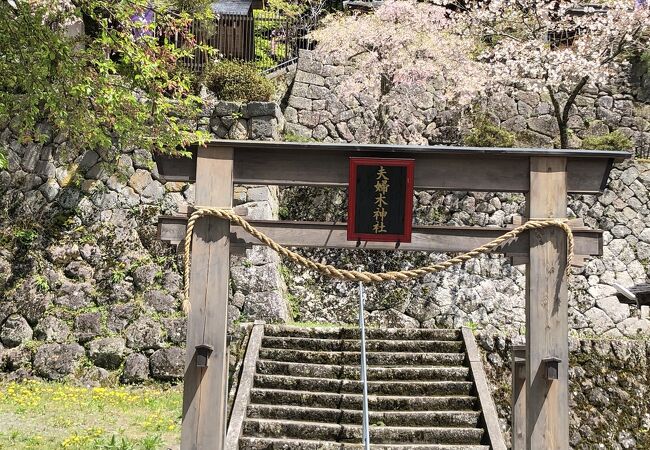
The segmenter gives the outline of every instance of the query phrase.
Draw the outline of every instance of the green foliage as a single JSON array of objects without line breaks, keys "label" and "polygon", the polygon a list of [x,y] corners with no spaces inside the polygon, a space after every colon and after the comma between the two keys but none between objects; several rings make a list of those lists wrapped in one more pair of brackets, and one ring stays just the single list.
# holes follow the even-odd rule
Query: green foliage
[{"label": "green foliage", "polygon": [[164,443],[160,435],[152,435],[146,436],[139,440],[132,439],[122,436],[119,437],[113,434],[110,438],[106,437],[98,438],[93,441],[88,443],[86,447],[98,450],[159,450],[163,448]]},{"label": "green foliage", "polygon": [[650,75],[650,50],[649,50],[642,53],[640,59],[647,74]]},{"label": "green foliage", "polygon": [[430,206],[422,207],[420,211],[416,211],[417,215],[420,216],[422,215],[425,223],[430,223],[435,224],[444,223],[447,218],[447,216],[441,206],[431,205]]},{"label": "green foliage", "polygon": [[162,445],[164,444],[160,435],[155,435],[151,436],[147,436],[141,440],[141,445],[143,450],[156,450],[164,446]]},{"label": "green foliage", "polygon": [[106,450],[134,450],[135,446],[128,438],[122,437],[118,439],[116,435],[112,435],[110,439],[104,440],[101,442],[95,442],[99,449]]},{"label": "green foliage", "polygon": [[48,281],[44,276],[40,275],[36,275],[34,278],[34,282],[37,288],[38,289],[43,292],[49,292],[50,288]]},{"label": "green foliage", "polygon": [[13,236],[24,245],[28,245],[32,243],[38,236],[38,232],[32,229],[26,229],[18,228],[13,231]]},{"label": "green foliage", "polygon": [[287,299],[289,310],[290,315],[292,322],[298,321],[301,315],[300,312],[300,307],[301,303],[300,298],[291,293],[287,293]]},{"label": "green foliage", "polygon": [[0,170],[6,170],[8,167],[8,160],[4,149],[0,148]]},{"label": "green foliage", "polygon": [[641,60],[647,64],[650,64],[650,49],[649,51],[645,51],[641,56]]},{"label": "green foliage", "polygon": [[618,130],[607,134],[598,136],[587,136],[582,142],[582,148],[592,150],[631,150],[634,146],[633,142]]},{"label": "green foliage", "polygon": [[306,12],[310,6],[310,3],[313,3],[313,0],[302,1],[282,0],[268,0],[267,8],[271,11],[284,14],[291,17],[296,17]]},{"label": "green foliage", "polygon": [[[300,299],[293,294],[289,291],[286,294],[286,300],[290,315],[292,323],[299,320],[300,314]],[[282,263],[279,267],[279,272],[281,276],[287,285],[288,288],[291,284],[292,280],[291,276],[292,276],[291,270]]]},{"label": "green foliage", "polygon": [[126,277],[126,273],[123,270],[117,269],[113,271],[111,275],[111,279],[112,283],[119,283],[123,281]]},{"label": "green foliage", "polygon": [[42,341],[33,340],[29,340],[25,342],[24,341],[23,345],[25,349],[27,349],[32,352],[36,351],[40,346],[44,344],[44,342]]},{"label": "green foliage", "polygon": [[335,3],[339,2],[328,2],[325,0],[267,0],[266,5],[267,12],[268,11],[293,18],[301,17],[314,17],[325,14],[336,10],[341,7]]},{"label": "green foliage", "polygon": [[[287,17],[294,17],[297,13],[292,12],[285,13],[283,8],[276,9],[273,5],[268,5],[269,10],[253,10],[254,17],[259,18],[254,24],[254,33],[255,65],[259,71],[274,67],[286,59],[287,52],[286,41],[281,38],[274,37],[274,31],[279,31],[287,27]],[[278,20],[273,20],[274,16],[278,17]]]},{"label": "green foliage", "polygon": [[[56,135],[63,136],[72,150],[94,148],[108,149],[117,143],[127,147],[135,146],[163,152],[174,152],[177,146],[203,141],[208,137],[206,133],[197,131],[191,119],[199,116],[201,101],[192,92],[192,77],[181,65],[182,58],[190,58],[196,47],[190,31],[192,21],[210,15],[207,1],[195,2],[189,10],[190,2],[179,0],[133,0],[122,2],[107,0],[80,0],[70,9],[42,0],[20,1],[15,9],[6,2],[0,2],[0,123],[10,123],[23,142],[46,141]],[[155,23],[147,25],[131,18],[151,7],[155,12]],[[86,34],[77,33],[63,24],[84,21]],[[178,47],[168,38],[154,35],[154,30],[163,36],[177,36],[184,44]],[[45,121],[52,129],[40,126]]]},{"label": "green foliage", "polygon": [[288,220],[289,216],[289,211],[287,207],[285,206],[280,206],[278,209],[278,218],[281,220]]},{"label": "green foliage", "polygon": [[207,68],[204,74],[204,82],[207,88],[213,92],[219,99],[227,101],[240,101],[244,102],[257,101],[268,101],[273,97],[274,91],[274,87],[272,83],[257,71],[256,67],[252,64],[243,62],[223,60],[212,64]]},{"label": "green foliage", "polygon": [[284,60],[286,56],[286,46],[282,41],[273,46],[272,40],[261,35],[254,36],[255,46],[255,65],[258,70],[262,70],[274,67]]},{"label": "green foliage", "polygon": [[499,126],[495,125],[484,117],[482,117],[475,120],[473,128],[470,133],[465,139],[465,145],[473,147],[499,147],[510,148],[514,146],[515,139],[515,135]]}]

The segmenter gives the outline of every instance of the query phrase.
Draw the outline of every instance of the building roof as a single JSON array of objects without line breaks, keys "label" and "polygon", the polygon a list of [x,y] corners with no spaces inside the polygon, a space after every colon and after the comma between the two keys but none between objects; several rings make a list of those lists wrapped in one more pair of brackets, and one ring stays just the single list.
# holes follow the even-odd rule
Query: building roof
[{"label": "building roof", "polygon": [[241,15],[248,16],[252,10],[252,6],[253,0],[218,0],[212,3],[212,9],[214,13],[219,14],[224,14]]},{"label": "building roof", "polygon": [[372,0],[344,0],[343,3],[344,8],[356,10],[356,9],[365,10],[369,11],[377,8],[383,4],[383,1],[379,0],[380,1]]}]

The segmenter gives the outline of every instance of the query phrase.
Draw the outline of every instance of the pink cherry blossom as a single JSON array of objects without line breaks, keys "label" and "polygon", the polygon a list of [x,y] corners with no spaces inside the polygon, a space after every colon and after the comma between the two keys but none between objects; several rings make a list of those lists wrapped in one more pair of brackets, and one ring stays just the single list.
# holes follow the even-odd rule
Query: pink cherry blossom
[{"label": "pink cherry blossom", "polygon": [[449,11],[442,7],[413,0],[388,0],[372,14],[346,15],[336,15],[329,17],[321,27],[312,34],[318,43],[316,51],[320,54],[346,64],[347,70],[335,92],[343,99],[358,98],[362,96],[371,96],[379,106],[376,115],[382,116],[381,104],[389,102],[396,103],[398,97],[408,91],[407,87],[429,90],[435,85],[436,95],[448,102],[467,106],[487,82],[482,63],[470,57],[476,46],[474,37],[458,34],[455,22]]}]

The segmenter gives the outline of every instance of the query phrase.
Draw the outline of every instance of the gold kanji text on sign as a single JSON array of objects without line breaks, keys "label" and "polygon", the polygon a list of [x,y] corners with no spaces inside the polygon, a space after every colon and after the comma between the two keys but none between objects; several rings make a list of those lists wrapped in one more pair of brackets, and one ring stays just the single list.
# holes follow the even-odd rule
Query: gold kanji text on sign
[{"label": "gold kanji text on sign", "polygon": [[377,172],[375,188],[375,209],[373,215],[374,219],[373,232],[376,234],[387,232],[385,225],[385,219],[387,215],[387,210],[388,204],[386,198],[390,185],[386,170],[384,166],[380,166]]}]

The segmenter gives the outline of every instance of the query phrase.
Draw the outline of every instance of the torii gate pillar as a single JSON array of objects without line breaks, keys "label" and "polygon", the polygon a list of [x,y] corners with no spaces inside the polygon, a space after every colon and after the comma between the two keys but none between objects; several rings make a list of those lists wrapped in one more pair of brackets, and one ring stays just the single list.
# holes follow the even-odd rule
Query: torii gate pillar
[{"label": "torii gate pillar", "polygon": [[[565,273],[567,262],[566,234],[556,227],[530,231],[530,249],[526,277],[526,412],[526,448],[530,450],[568,450],[569,437],[568,370],[568,293]],[[567,159],[563,157],[530,157],[530,187],[527,199],[527,215],[530,219],[553,218],[565,218],[567,207]],[[550,358],[559,359],[557,379],[548,379],[546,360]]]},{"label": "torii gate pillar", "polygon": [[[229,242],[230,225],[228,221],[212,217],[205,217],[196,223],[192,245],[192,272],[190,280],[190,291],[191,309],[188,319],[187,346],[185,364],[181,448],[185,450],[223,450],[225,436],[226,396],[228,370],[227,357],[227,315],[230,247]],[[196,175],[196,205],[231,208],[233,196],[233,147],[198,148]],[[200,345],[209,345],[213,349],[207,361],[207,367],[197,367],[196,348]]]}]

